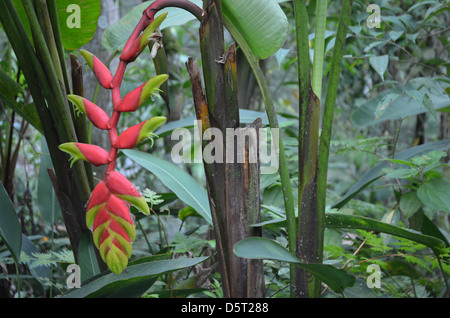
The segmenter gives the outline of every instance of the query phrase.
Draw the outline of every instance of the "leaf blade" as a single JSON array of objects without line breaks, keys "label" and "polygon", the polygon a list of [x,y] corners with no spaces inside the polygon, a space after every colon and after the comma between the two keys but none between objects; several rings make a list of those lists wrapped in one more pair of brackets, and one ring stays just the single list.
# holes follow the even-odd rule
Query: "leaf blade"
[{"label": "leaf blade", "polygon": [[16,261],[18,261],[20,257],[21,248],[22,242],[22,236],[21,229],[16,212],[12,203],[2,183],[1,182],[0,193],[0,203],[1,201],[0,210],[0,236],[6,245],[11,254]]},{"label": "leaf blade", "polygon": [[343,292],[344,289],[348,287],[352,287],[355,281],[355,277],[344,270],[336,268],[334,266],[323,264],[304,264],[297,258],[291,254],[286,249],[276,242],[265,238],[257,237],[251,237],[238,242],[234,247],[234,254],[239,257],[254,259],[270,259],[294,264],[294,265],[310,272],[326,284],[333,290],[337,292]]}]

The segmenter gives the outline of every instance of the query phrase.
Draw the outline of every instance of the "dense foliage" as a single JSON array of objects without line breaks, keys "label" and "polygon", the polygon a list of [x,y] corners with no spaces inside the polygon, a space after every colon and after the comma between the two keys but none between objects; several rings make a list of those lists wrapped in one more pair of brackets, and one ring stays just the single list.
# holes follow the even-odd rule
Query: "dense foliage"
[{"label": "dense foliage", "polygon": [[[368,28],[367,1],[354,1],[338,85],[328,168],[326,211],[330,218],[325,221],[323,263],[337,269],[338,282],[331,280],[320,288],[322,297],[449,297],[450,184],[448,167],[450,92],[449,44],[450,6],[448,1],[385,1],[372,1],[380,6],[380,27]],[[0,191],[0,297],[77,297],[110,295],[120,297],[223,297],[222,282],[215,254],[216,250],[209,204],[203,163],[194,160],[197,148],[188,144],[183,162],[177,165],[172,162],[171,152],[176,142],[170,138],[173,129],[186,127],[192,130],[195,112],[190,74],[184,65],[191,56],[201,61],[198,30],[199,22],[185,16],[177,17],[186,21],[181,26],[171,20],[170,10],[162,32],[169,77],[167,88],[161,87],[161,97],[153,96],[134,112],[124,113],[117,129],[122,131],[148,118],[167,116],[168,122],[155,131],[154,144],[140,143],[138,151],[125,150],[118,155],[115,168],[135,184],[149,205],[150,215],[143,215],[131,206],[136,229],[133,253],[128,263],[133,269],[120,275],[135,279],[133,289],[120,282],[121,277],[100,266],[89,238],[82,236],[76,256],[54,188],[56,184],[47,170],[54,168],[39,118],[28,106],[34,101],[21,64],[5,32],[0,29],[0,175],[3,186]],[[288,30],[286,40],[275,53],[259,62],[267,78],[280,125],[295,204],[298,205],[299,82],[294,8],[291,1],[278,1],[287,19]],[[279,174],[260,174],[261,225],[263,238],[286,250],[289,241],[282,181]],[[264,99],[250,66],[238,47],[238,86],[242,122],[249,124],[259,116],[268,125]],[[290,265],[296,262],[281,252],[264,256],[265,297],[276,298],[290,297]],[[122,82],[122,95],[128,93],[160,71],[154,55],[147,48],[138,59],[129,65]],[[120,53],[119,48],[134,28],[133,21],[143,13],[141,4],[136,10],[126,9],[127,16],[104,31],[102,43],[112,60]],[[328,1],[321,96],[325,96],[341,8],[341,1]],[[310,0],[307,4],[311,63],[313,59],[317,0]],[[69,288],[67,267],[76,262],[81,266],[82,288]],[[256,241],[247,249],[243,244],[236,254],[251,258],[250,253],[268,253],[264,242]],[[16,249],[3,238],[18,220],[21,245]],[[359,226],[336,226],[332,218],[335,213],[354,217]],[[381,222],[364,228],[357,217],[366,217]],[[101,180],[103,171],[94,169],[94,182]],[[225,38],[227,48],[235,41],[227,31]],[[101,131],[91,126],[89,140]],[[371,285],[376,269],[380,285]],[[67,50],[65,57],[69,52],[83,60],[78,50]],[[343,272],[356,278],[348,284]],[[171,112],[167,112],[167,89]],[[94,101],[97,96],[85,96]]]}]

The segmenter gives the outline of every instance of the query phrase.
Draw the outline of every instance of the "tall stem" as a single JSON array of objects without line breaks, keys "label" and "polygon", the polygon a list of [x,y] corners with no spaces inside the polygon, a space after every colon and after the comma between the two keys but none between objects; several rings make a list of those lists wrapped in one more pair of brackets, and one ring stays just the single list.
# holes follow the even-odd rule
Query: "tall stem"
[{"label": "tall stem", "polygon": [[[326,198],[327,178],[330,144],[335,105],[342,60],[346,38],[347,31],[351,13],[353,0],[343,0],[341,14],[337,32],[335,44],[333,52],[325,101],[321,137],[320,135],[319,155],[318,178],[318,198],[319,226],[324,229],[325,218]],[[321,250],[320,256],[323,252],[323,230],[319,243],[319,247]]]}]

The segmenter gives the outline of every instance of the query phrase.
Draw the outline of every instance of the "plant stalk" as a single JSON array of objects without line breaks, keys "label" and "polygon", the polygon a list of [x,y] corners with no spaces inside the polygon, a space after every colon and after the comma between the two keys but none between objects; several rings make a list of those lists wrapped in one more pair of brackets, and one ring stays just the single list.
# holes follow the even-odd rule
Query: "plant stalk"
[{"label": "plant stalk", "polygon": [[322,131],[320,137],[319,151],[318,174],[317,176],[318,190],[317,194],[318,198],[318,223],[321,230],[318,245],[321,258],[323,254],[324,233],[325,223],[326,198],[327,180],[329,156],[331,136],[335,105],[340,73],[346,38],[347,31],[352,10],[352,6],[353,0],[343,0],[341,13],[337,31],[335,44],[332,57],[324,106],[324,111],[322,125]]}]

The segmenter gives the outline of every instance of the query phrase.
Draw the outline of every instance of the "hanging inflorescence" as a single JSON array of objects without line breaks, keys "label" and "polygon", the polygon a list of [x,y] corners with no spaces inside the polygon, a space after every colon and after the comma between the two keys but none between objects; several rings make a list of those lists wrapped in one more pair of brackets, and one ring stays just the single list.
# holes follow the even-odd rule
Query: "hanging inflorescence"
[{"label": "hanging inflorescence", "polygon": [[118,136],[117,125],[122,112],[134,112],[152,95],[159,91],[159,87],[167,80],[168,75],[159,75],[149,80],[130,92],[122,99],[120,92],[120,88],[127,65],[135,60],[152,41],[154,43],[150,53],[154,56],[161,45],[161,34],[159,27],[165,18],[167,14],[163,14],[155,18],[143,18],[125,45],[116,74],[112,76],[110,70],[94,55],[84,50],[80,50],[83,57],[103,88],[111,90],[113,105],[113,112],[111,117],[101,108],[85,98],[75,95],[68,96],[78,111],[86,115],[95,127],[108,131],[111,144],[110,152],[96,145],[71,142],[60,145],[60,149],[70,154],[71,165],[79,159],[89,162],[95,166],[108,165],[103,179],[93,190],[86,212],[86,225],[93,230],[93,240],[103,260],[114,273],[119,274],[125,269],[132,252],[132,243],[135,239],[135,224],[129,209],[131,204],[146,215],[150,214],[148,204],[132,183],[123,175],[115,170],[118,149],[133,149],[145,139],[155,136],[152,132],[166,121],[166,117],[155,117],[140,123],[127,129]]}]

